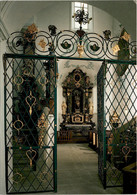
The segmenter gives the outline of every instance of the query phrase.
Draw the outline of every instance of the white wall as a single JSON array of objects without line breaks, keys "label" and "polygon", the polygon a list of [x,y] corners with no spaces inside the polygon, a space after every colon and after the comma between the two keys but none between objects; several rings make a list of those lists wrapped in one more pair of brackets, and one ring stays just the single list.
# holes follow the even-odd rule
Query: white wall
[{"label": "white wall", "polygon": [[102,32],[105,30],[110,30],[112,31],[113,22],[113,18],[107,13],[100,9],[95,7],[93,7],[93,11],[94,27],[94,32],[98,32],[96,33],[103,35]]},{"label": "white wall", "polygon": [[6,47],[6,41],[2,41],[1,43],[0,41],[0,194],[5,194],[5,138],[4,133],[5,135],[4,128],[4,77],[3,72],[4,74],[3,65],[3,58],[2,58],[4,51],[5,53]]},{"label": "white wall", "polygon": [[41,31],[42,30],[48,31],[48,26],[51,25],[55,25],[57,27],[58,31],[66,29],[69,29],[70,27],[71,10],[71,3],[67,2],[61,3],[63,2],[55,2],[54,5],[50,5],[45,9],[41,10],[35,17],[36,17],[36,23]]}]

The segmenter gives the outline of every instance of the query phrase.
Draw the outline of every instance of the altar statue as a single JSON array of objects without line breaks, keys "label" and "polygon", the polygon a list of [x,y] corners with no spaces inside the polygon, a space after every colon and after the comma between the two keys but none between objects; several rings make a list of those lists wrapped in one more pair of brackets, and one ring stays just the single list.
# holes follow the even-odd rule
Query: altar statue
[{"label": "altar statue", "polygon": [[89,114],[92,115],[93,115],[93,108],[94,108],[92,100],[90,100],[89,105]]},{"label": "altar statue", "polygon": [[65,115],[66,113],[67,106],[64,100],[62,103],[62,115]]}]

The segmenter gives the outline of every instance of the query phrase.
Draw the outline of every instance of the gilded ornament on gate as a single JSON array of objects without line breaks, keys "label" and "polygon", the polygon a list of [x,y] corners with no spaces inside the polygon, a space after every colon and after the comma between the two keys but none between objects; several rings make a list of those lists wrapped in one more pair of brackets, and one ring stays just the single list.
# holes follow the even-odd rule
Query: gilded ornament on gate
[{"label": "gilded ornament on gate", "polygon": [[126,145],[122,147],[122,151],[125,157],[125,161],[127,162],[127,158],[129,153],[130,153],[131,149],[129,146]]},{"label": "gilded ornament on gate", "polygon": [[113,113],[114,114],[110,116],[110,124],[111,124],[113,128],[117,128],[119,125],[120,121],[119,116],[115,110]]},{"label": "gilded ornament on gate", "polygon": [[[30,95],[26,97],[26,99],[25,100],[28,105],[30,109],[29,110],[30,116],[32,113],[32,108],[35,104],[36,102],[36,98],[32,95],[32,91],[30,91]],[[29,103],[29,101],[32,101],[32,103]]]},{"label": "gilded ornament on gate", "polygon": [[19,116],[17,116],[17,120],[13,123],[13,128],[17,130],[18,131],[18,135],[19,135],[19,131],[23,128],[24,125],[22,121],[20,119],[19,121]]},{"label": "gilded ornament on gate", "polygon": [[14,77],[13,81],[17,86],[19,91],[19,86],[24,82],[24,78],[23,80],[22,76],[20,76],[19,72],[18,72],[17,76]]},{"label": "gilded ornament on gate", "polygon": [[85,46],[81,45],[77,45],[77,50],[79,55],[79,59],[80,57],[81,59],[84,52],[83,46],[84,47]]},{"label": "gilded ornament on gate", "polygon": [[38,32],[38,30],[35,24],[33,23],[32,25],[28,26],[27,30],[24,32],[24,39],[25,39],[29,42],[31,42],[35,39],[36,35]]},{"label": "gilded ornament on gate", "polygon": [[44,52],[45,50],[45,48],[47,44],[46,43],[44,40],[44,39],[45,38],[41,39],[39,43],[37,44],[40,45]]},{"label": "gilded ornament on gate", "polygon": [[116,45],[112,47],[113,52],[114,56],[119,50],[120,52],[120,49],[118,45]]},{"label": "gilded ornament on gate", "polygon": [[32,68],[33,64],[30,65],[28,65],[24,68],[23,69],[23,75],[28,76],[34,76],[33,73],[32,69],[33,71],[33,66]]},{"label": "gilded ornament on gate", "polygon": [[30,167],[32,167],[32,163],[37,153],[35,150],[31,149],[26,151],[26,155],[30,161]]},{"label": "gilded ornament on gate", "polygon": [[128,42],[130,38],[130,35],[126,32],[125,31],[123,36],[120,37],[123,39]]},{"label": "gilded ornament on gate", "polygon": [[24,177],[23,177],[21,173],[17,172],[10,178],[14,183],[16,183],[17,184],[21,182]]},{"label": "gilded ornament on gate", "polygon": [[30,34],[38,32],[38,29],[34,23],[32,25],[28,26],[28,28],[27,29]]},{"label": "gilded ornament on gate", "polygon": [[49,173],[45,171],[46,172],[42,172],[39,177],[39,179],[43,182],[47,182],[48,181]]},{"label": "gilded ornament on gate", "polygon": [[50,81],[45,77],[47,76],[43,75],[42,75],[38,80],[41,85],[44,86]]}]

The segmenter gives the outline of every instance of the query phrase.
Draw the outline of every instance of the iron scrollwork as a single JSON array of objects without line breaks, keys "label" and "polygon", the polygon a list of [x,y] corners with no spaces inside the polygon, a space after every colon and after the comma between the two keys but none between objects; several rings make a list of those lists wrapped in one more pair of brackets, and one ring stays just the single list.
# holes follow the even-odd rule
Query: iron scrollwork
[{"label": "iron scrollwork", "polygon": [[118,45],[120,39],[124,40],[130,49],[131,47],[130,54],[131,58],[136,52],[136,48],[135,43],[132,42],[130,45],[129,41],[130,35],[123,29],[120,37],[115,37],[111,38],[111,31],[107,30],[103,31],[104,37],[96,33],[86,33],[82,28],[82,24],[84,25],[90,22],[93,18],[89,18],[89,13],[85,10],[83,5],[82,9],[77,10],[72,17],[74,18],[75,22],[78,22],[81,28],[75,32],[68,30],[64,30],[57,32],[57,27],[53,25],[48,26],[49,33],[44,31],[39,31],[35,24],[30,25],[24,32],[18,32],[12,33],[12,36],[8,40],[8,45],[12,52],[15,53],[20,52],[24,53],[23,46],[26,45],[31,49],[24,52],[27,53],[33,48],[33,52],[38,55],[41,54],[53,55],[54,54],[58,56],[65,56],[69,57],[73,56],[78,52],[80,58],[83,55],[92,58],[102,58],[107,57],[110,59],[117,56],[117,53],[120,49]]},{"label": "iron scrollwork", "polygon": [[[56,33],[57,29],[56,26],[54,32],[52,32],[53,30],[49,28],[50,33],[43,31],[35,32],[35,36],[31,36],[30,35],[29,40],[29,42],[28,42],[25,35],[27,33],[20,32],[16,32],[12,33],[7,42],[8,44],[9,49],[14,53],[18,53],[23,54],[24,50],[23,49],[24,44],[29,44],[29,48],[31,48],[24,52],[26,52],[26,54],[30,52],[33,46],[33,50],[36,55],[49,55],[54,54],[58,56],[65,56],[70,57],[75,55],[78,51],[78,46],[82,47],[83,51],[82,55],[87,57],[94,58],[99,58],[104,59],[102,58],[107,57],[109,59],[111,59],[117,56],[120,49],[118,45],[119,40],[122,39],[126,41],[124,37],[123,36],[117,37],[111,37],[111,31],[109,30],[103,31],[104,36],[100,35],[97,33],[88,33],[82,30],[82,26],[78,31],[74,32],[70,30],[64,30],[57,32]],[[129,42],[129,39],[128,41],[129,53],[130,57],[134,57],[136,53],[136,41]],[[30,44],[33,42],[35,44]],[[30,42],[30,38],[31,37],[31,40]]]},{"label": "iron scrollwork", "polygon": [[[63,30],[54,35],[47,33],[49,32],[41,31],[37,32],[35,36],[33,38],[34,45],[29,44],[29,48],[31,48],[26,51],[26,55],[32,48],[30,47],[36,47],[34,48],[33,48],[36,55],[40,55],[42,54],[47,55],[51,54],[51,52],[57,55],[58,56],[64,56],[71,57],[75,55],[78,51],[78,47],[82,47],[82,55],[85,56],[92,58],[99,58],[104,59],[102,58],[107,57],[109,59],[116,57],[120,49],[118,45],[119,37],[106,38],[96,33],[87,33],[82,30],[79,30],[75,32],[68,30]],[[25,44],[24,37],[24,33],[22,32],[13,32],[7,42],[10,50],[14,53],[18,53],[23,54],[23,44]],[[129,48],[130,57],[134,57],[136,53],[136,41],[131,41],[133,42],[129,43],[128,42]],[[84,32],[85,33],[80,33],[80,32]]]}]

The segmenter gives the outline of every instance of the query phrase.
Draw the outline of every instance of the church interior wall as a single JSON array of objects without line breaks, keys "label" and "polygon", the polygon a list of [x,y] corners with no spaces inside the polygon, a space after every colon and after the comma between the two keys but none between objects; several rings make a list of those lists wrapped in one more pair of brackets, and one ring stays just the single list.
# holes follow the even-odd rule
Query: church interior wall
[{"label": "church interior wall", "polygon": [[[4,125],[4,79],[3,75],[4,71],[3,66],[3,60],[2,55],[0,55],[0,157],[1,155],[0,162],[0,190],[1,188],[0,193],[5,193],[5,146],[4,148],[5,144],[5,140]],[[5,52],[6,48],[6,41],[2,41],[4,42],[0,42],[0,54],[6,53]]]}]

